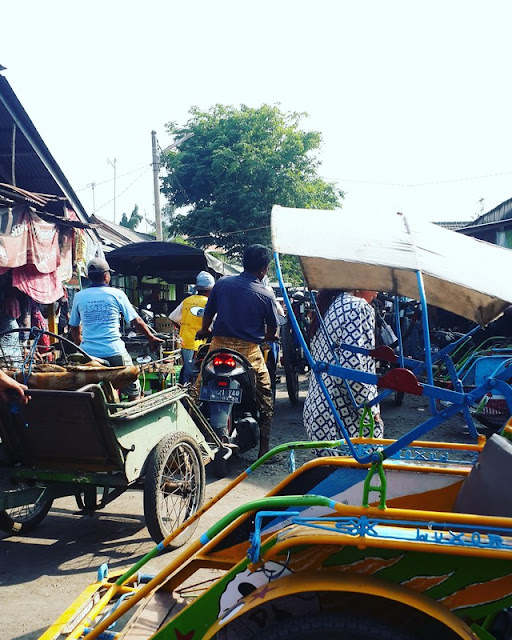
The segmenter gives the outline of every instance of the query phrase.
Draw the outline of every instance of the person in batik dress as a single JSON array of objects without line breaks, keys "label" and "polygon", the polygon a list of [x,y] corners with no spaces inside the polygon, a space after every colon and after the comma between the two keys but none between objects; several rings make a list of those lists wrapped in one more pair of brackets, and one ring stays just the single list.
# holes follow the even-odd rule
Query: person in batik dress
[{"label": "person in batik dress", "polygon": [[[346,292],[338,290],[321,290],[317,296],[317,304],[322,315],[326,331],[321,327],[316,318],[312,325],[311,353],[315,360],[336,364],[333,349],[341,366],[375,374],[375,360],[370,356],[351,352],[343,349],[342,344],[346,344],[369,349],[375,348],[375,312],[371,304],[377,295],[375,291],[359,290]],[[331,398],[350,437],[358,437],[360,420],[364,410],[364,405],[377,396],[377,385],[336,378],[322,372],[322,377]],[[332,412],[314,374],[311,374],[307,397],[305,401],[303,415],[306,430],[310,440],[336,440],[342,437]],[[384,437],[383,426],[378,403],[371,408],[375,422],[374,438]],[[327,449],[317,451],[321,455],[333,455],[333,451]],[[352,399],[346,385],[350,387],[355,403]],[[369,435],[365,429],[364,436]],[[326,332],[331,342],[327,339]]]}]

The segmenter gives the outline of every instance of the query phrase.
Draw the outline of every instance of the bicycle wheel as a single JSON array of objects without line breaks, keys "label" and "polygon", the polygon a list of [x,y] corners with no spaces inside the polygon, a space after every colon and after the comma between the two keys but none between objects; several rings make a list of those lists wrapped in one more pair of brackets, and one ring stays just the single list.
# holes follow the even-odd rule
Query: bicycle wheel
[{"label": "bicycle wheel", "polygon": [[[164,437],[153,450],[148,460],[144,489],[144,513],[147,527],[152,538],[159,543],[197,511],[204,504],[205,472],[200,450],[195,440],[183,432],[179,432]],[[194,533],[198,523],[197,521],[180,534],[168,547],[176,548],[186,543]]]},{"label": "bicycle wheel", "polygon": [[292,405],[297,404],[299,399],[299,378],[296,348],[291,323],[288,322],[281,327],[281,341],[283,356],[283,364],[285,371],[286,384],[288,396]]},{"label": "bicycle wheel", "polygon": [[8,509],[0,512],[0,530],[4,531],[11,534],[20,535],[31,531],[36,528],[45,517],[52,506],[53,500],[47,500]]}]

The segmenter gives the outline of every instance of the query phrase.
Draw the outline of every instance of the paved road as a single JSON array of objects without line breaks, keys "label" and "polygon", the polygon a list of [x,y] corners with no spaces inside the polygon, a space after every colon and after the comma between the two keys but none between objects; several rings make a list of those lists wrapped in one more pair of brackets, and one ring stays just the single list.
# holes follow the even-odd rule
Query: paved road
[{"label": "paved road", "polygon": [[[10,537],[0,534],[0,639],[5,640],[35,640],[95,578],[98,567],[106,561],[111,569],[125,568],[154,547],[144,523],[141,492],[131,491],[118,498],[103,511],[89,517],[80,516],[72,499],[57,500],[48,516],[30,536]],[[203,517],[196,532],[197,536],[237,505],[262,496],[287,473],[286,459],[275,465],[266,465],[236,488],[232,494]],[[275,417],[271,445],[306,438],[302,422],[302,404],[291,407],[282,383],[278,387]],[[401,408],[395,408],[390,400],[381,406],[387,435],[394,438],[428,417],[428,407],[423,399],[408,397]],[[254,452],[250,452],[232,464],[228,480],[207,479],[206,499],[211,498],[231,479],[246,468],[256,457]],[[451,424],[431,436],[451,440],[464,435],[460,420],[452,419]],[[148,573],[156,573],[169,561],[170,553],[152,560],[148,568]]]},{"label": "paved road", "polygon": [[[92,517],[84,517],[78,513],[74,499],[69,498],[57,500],[49,514],[36,530],[27,536],[9,537],[0,533],[0,637],[4,640],[36,640],[95,577],[98,567],[106,561],[111,569],[125,568],[154,547],[144,523],[141,491],[129,491]],[[217,505],[202,518],[196,533],[197,536],[235,506],[264,495],[286,471],[285,460],[277,465],[267,465],[259,472],[239,486],[225,503]],[[277,398],[272,444],[305,437],[302,425],[301,406],[291,407],[284,390],[284,385],[280,385]],[[249,452],[231,465],[229,478],[233,478],[255,460],[255,452]],[[228,481],[208,478],[206,494],[207,499],[215,495]],[[147,571],[155,573],[167,563],[171,554],[164,554],[151,562]]]}]

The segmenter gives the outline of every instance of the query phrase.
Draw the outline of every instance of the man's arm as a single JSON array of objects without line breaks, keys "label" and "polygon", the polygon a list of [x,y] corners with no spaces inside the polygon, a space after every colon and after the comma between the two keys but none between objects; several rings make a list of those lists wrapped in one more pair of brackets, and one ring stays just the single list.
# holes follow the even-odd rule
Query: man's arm
[{"label": "man's arm", "polygon": [[15,380],[9,376],[2,370],[0,370],[0,396],[5,402],[9,402],[9,398],[8,393],[9,391],[13,392],[18,395],[22,403],[26,404],[30,398],[23,393],[28,388],[24,385],[19,383]]},{"label": "man's arm", "polygon": [[116,290],[121,313],[127,322],[134,328],[137,333],[141,333],[145,335],[152,346],[165,342],[162,339],[157,337],[150,328],[137,313],[133,306],[124,292],[120,290]]},{"label": "man's arm", "polygon": [[272,341],[277,339],[277,327],[271,327],[267,326],[266,332],[264,338],[265,341]]},{"label": "man's arm", "polygon": [[182,301],[174,310],[169,316],[169,319],[178,327],[180,327],[182,321],[183,303]]},{"label": "man's arm", "polygon": [[78,298],[82,293],[78,292],[75,297],[70,314],[68,323],[71,337],[72,341],[78,346],[82,343],[82,336],[81,319],[80,314],[78,310]]},{"label": "man's arm", "polygon": [[70,324],[69,328],[72,341],[79,347],[82,342],[82,330],[81,325],[77,326],[71,326]]},{"label": "man's arm", "polygon": [[200,330],[196,334],[196,339],[203,339],[207,338],[210,334],[210,328],[213,321],[213,315],[207,315],[203,315],[202,326]]},{"label": "man's arm", "polygon": [[136,316],[131,322],[131,326],[139,333],[143,333],[152,344],[156,344],[163,343],[164,340],[155,335],[150,328],[142,319],[140,316]]},{"label": "man's arm", "polygon": [[221,285],[222,279],[216,283],[211,291],[204,309],[201,329],[196,334],[196,339],[205,339],[211,335],[210,328],[217,311],[217,294]]},{"label": "man's arm", "polygon": [[266,329],[264,340],[275,340],[276,338],[278,323],[278,315],[275,297],[268,299],[268,303],[266,307],[265,319]]}]

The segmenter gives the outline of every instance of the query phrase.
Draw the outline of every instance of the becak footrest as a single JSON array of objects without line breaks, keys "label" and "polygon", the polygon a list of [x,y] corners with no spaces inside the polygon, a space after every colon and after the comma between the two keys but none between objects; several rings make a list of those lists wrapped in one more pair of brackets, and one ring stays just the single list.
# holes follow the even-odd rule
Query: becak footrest
[{"label": "becak footrest", "polygon": [[410,370],[403,368],[396,368],[388,372],[383,376],[379,378],[377,385],[380,388],[390,389],[419,396],[423,395],[423,386],[418,381],[415,375]]}]

